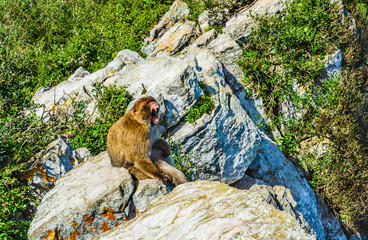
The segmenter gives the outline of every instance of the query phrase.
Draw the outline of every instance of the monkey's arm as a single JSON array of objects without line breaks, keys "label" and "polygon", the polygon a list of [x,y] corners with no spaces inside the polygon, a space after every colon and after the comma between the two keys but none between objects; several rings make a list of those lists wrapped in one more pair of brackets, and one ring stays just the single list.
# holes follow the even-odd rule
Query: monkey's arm
[{"label": "monkey's arm", "polygon": [[158,148],[162,150],[162,156],[165,158],[169,156],[170,156],[170,147],[168,143],[163,139],[159,139],[157,140],[152,144],[152,148]]}]

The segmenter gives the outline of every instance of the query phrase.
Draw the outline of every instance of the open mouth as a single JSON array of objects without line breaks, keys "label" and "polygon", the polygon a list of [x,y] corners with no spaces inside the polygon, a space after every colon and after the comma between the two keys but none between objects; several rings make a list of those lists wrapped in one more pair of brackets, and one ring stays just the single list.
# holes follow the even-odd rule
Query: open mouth
[{"label": "open mouth", "polygon": [[159,106],[157,105],[153,107],[151,113],[151,120],[153,125],[159,124],[158,123],[159,121],[158,116]]}]

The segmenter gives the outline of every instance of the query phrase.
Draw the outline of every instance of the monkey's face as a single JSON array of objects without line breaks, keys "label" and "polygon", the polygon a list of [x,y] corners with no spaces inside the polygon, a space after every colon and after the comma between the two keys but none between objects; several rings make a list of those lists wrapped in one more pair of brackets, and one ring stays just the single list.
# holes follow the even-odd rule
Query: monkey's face
[{"label": "monkey's face", "polygon": [[153,100],[153,101],[148,102],[148,106],[150,111],[150,115],[151,121],[152,126],[158,124],[159,120],[158,118],[159,106],[157,102]]},{"label": "monkey's face", "polygon": [[159,105],[155,99],[151,97],[146,97],[139,99],[135,104],[133,108],[133,112],[136,117],[141,119],[151,124],[151,126],[158,124],[159,120],[158,115],[159,109]]}]

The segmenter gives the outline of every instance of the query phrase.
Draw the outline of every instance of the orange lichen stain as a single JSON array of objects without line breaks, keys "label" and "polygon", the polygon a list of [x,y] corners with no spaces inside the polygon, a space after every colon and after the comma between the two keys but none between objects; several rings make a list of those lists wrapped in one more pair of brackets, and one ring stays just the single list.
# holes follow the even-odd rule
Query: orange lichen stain
[{"label": "orange lichen stain", "polygon": [[56,239],[54,240],[58,239],[55,237],[57,237],[55,232],[50,230],[47,231],[49,231],[49,235],[44,239],[47,240],[53,240]]},{"label": "orange lichen stain", "polygon": [[85,232],[87,228],[85,227],[83,227],[83,232]]},{"label": "orange lichen stain", "polygon": [[155,39],[151,41],[151,43],[155,43],[157,39]]},{"label": "orange lichen stain", "polygon": [[288,164],[289,163],[288,159],[285,158],[285,160]]},{"label": "orange lichen stain", "polygon": [[91,226],[94,220],[94,217],[91,217],[91,216],[87,214],[87,216],[86,214],[83,218],[84,222],[85,222]]},{"label": "orange lichen stain", "polygon": [[91,226],[90,231],[90,233],[93,233],[95,231],[93,226],[92,228]]},{"label": "orange lichen stain", "polygon": [[170,22],[170,21],[166,16],[165,20],[168,22]]},{"label": "orange lichen stain", "polygon": [[126,222],[128,221],[128,220],[126,216],[125,218],[120,221]]},{"label": "orange lichen stain", "polygon": [[42,179],[46,182],[50,182],[54,181],[54,178],[47,175],[45,170],[43,169],[41,164],[37,164],[36,167],[30,170],[24,172],[22,177],[29,181],[30,180],[38,173],[41,175]]},{"label": "orange lichen stain", "polygon": [[76,222],[75,222],[71,223],[72,224],[68,223],[70,224],[72,228],[76,228],[80,225]]},{"label": "orange lichen stain", "polygon": [[115,210],[111,209],[107,208],[108,207],[103,207],[102,216],[106,217],[110,220],[114,220],[116,219],[116,215],[112,212]]},{"label": "orange lichen stain", "polygon": [[76,240],[76,237],[81,235],[81,233],[77,231],[71,233],[69,238],[65,239],[68,240]]},{"label": "orange lichen stain", "polygon": [[114,225],[114,227],[116,227],[120,225],[122,223],[116,222]]},{"label": "orange lichen stain", "polygon": [[109,227],[107,222],[103,222],[103,223],[99,229],[101,230],[101,234],[102,233],[111,229],[111,227]]}]

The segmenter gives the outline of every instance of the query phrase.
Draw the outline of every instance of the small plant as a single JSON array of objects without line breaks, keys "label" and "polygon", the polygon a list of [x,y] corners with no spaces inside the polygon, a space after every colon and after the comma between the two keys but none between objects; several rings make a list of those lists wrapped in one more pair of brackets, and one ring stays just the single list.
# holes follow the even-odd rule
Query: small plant
[{"label": "small plant", "polygon": [[175,143],[175,142],[169,139],[169,143],[171,152],[171,155],[174,161],[175,165],[175,167],[181,171],[185,174],[189,181],[194,181],[198,179],[198,175],[200,171],[197,167],[193,161],[190,153],[187,153],[183,152],[180,142]]},{"label": "small plant", "polygon": [[210,114],[215,108],[215,104],[212,98],[212,94],[208,91],[206,86],[203,82],[199,82],[200,86],[204,92],[204,93],[200,98],[196,104],[187,112],[183,120],[193,123],[205,114]]}]

